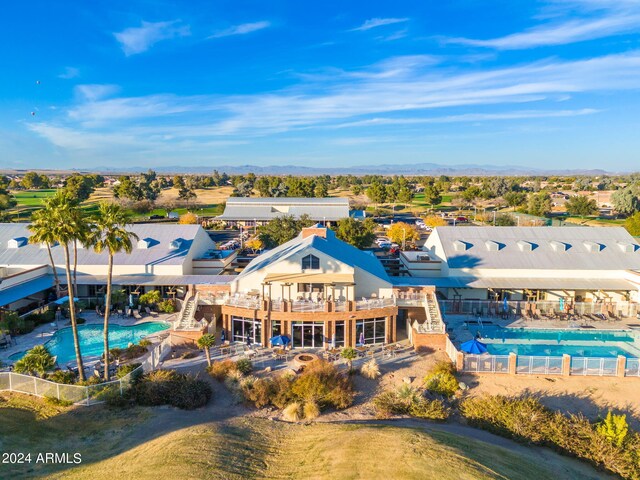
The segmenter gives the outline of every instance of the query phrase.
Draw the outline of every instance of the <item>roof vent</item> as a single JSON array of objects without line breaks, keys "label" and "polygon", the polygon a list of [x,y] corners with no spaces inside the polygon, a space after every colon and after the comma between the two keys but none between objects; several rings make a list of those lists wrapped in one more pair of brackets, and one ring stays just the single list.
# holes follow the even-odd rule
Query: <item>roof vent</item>
[{"label": "roof vent", "polygon": [[54,242],[49,244],[46,242],[41,242],[40,244],[40,248],[42,249],[46,249],[48,245],[52,248],[58,245],[58,242]]},{"label": "roof vent", "polygon": [[454,250],[459,251],[465,251],[471,248],[472,244],[460,240],[456,240],[454,241],[453,242],[453,246]]},{"label": "roof vent", "polygon": [[633,253],[639,249],[640,249],[640,246],[634,243],[628,242],[618,242],[618,244],[623,253]]},{"label": "roof vent", "polygon": [[519,248],[521,252],[530,252],[537,248],[537,245],[531,242],[526,241],[522,240],[516,241]]},{"label": "roof vent", "polygon": [[488,240],[484,242],[488,251],[497,251],[501,250],[504,246],[504,244],[492,240]]},{"label": "roof vent", "polygon": [[28,239],[25,237],[18,237],[8,240],[7,244],[7,248],[12,249],[16,249],[24,246],[28,243]]},{"label": "roof vent", "polygon": [[587,250],[591,253],[595,253],[599,252],[604,249],[604,245],[596,242],[588,241],[583,241],[584,245]]},{"label": "roof vent", "polygon": [[145,238],[143,239],[139,239],[137,243],[137,248],[140,249],[147,249],[151,247],[154,241],[150,238]]},{"label": "roof vent", "polygon": [[564,252],[568,250],[571,246],[570,244],[554,240],[553,239],[550,243],[552,249],[557,252]]},{"label": "roof vent", "polygon": [[176,250],[180,249],[183,243],[183,239],[179,238],[170,242],[169,247],[170,250]]}]

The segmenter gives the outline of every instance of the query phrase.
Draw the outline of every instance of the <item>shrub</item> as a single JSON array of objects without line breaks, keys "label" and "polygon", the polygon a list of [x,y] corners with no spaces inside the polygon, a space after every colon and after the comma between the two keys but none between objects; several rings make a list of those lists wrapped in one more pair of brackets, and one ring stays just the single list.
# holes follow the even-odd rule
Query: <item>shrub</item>
[{"label": "shrub", "polygon": [[363,377],[370,379],[376,379],[381,375],[379,367],[375,359],[373,358],[368,361],[361,367],[360,372]]},{"label": "shrub", "polygon": [[422,397],[410,405],[408,412],[411,416],[433,420],[446,420],[449,415],[449,411],[442,401],[437,399],[433,400],[429,400],[423,397]]},{"label": "shrub", "polygon": [[[119,366],[116,372],[116,378],[120,380],[138,368],[142,364],[138,363],[128,364]],[[132,381],[137,381],[143,372],[139,371],[140,373],[133,378],[132,376]]]},{"label": "shrub", "polygon": [[60,370],[56,370],[48,375],[48,380],[56,383],[63,384],[75,384],[75,375],[73,372]]},{"label": "shrub", "polygon": [[214,378],[219,381],[223,381],[227,376],[229,372],[235,368],[234,362],[228,359],[225,360],[213,362],[211,366],[207,368],[208,373]]},{"label": "shrub", "polygon": [[301,420],[303,416],[302,407],[301,403],[297,402],[293,402],[286,406],[283,411],[283,418],[288,421],[297,422]]},{"label": "shrub", "polygon": [[624,422],[609,414],[610,420],[597,423],[592,423],[581,415],[565,415],[559,412],[553,412],[543,406],[539,400],[530,396],[508,397],[497,395],[464,399],[460,407],[461,412],[471,424],[519,441],[539,445],[550,446],[561,452],[575,456],[623,477],[631,479],[640,479],[640,434],[628,431]]},{"label": "shrub", "polygon": [[243,397],[248,401],[254,404],[258,408],[263,408],[271,403],[271,398],[275,391],[274,382],[269,379],[260,378],[251,383],[246,383],[241,385]]},{"label": "shrub", "polygon": [[109,407],[118,408],[124,408],[131,405],[131,399],[126,393],[124,394],[121,393],[119,385],[112,384],[104,387],[101,391],[97,393],[94,397],[96,400],[105,402]]},{"label": "shrub", "polygon": [[235,364],[235,369],[244,375],[246,375],[252,372],[253,370],[253,365],[251,361],[247,358],[242,358],[238,360],[237,360]]},{"label": "shrub", "polygon": [[141,339],[138,343],[139,346],[142,347],[147,348],[152,345],[152,342],[150,340],[146,339]]},{"label": "shrub", "polygon": [[86,323],[86,319],[82,317],[77,317],[76,319],[76,323],[77,325],[81,325]]},{"label": "shrub", "polygon": [[91,375],[93,376],[87,377],[84,381],[78,382],[77,381],[77,385],[86,386],[90,386],[97,385],[101,383],[102,383],[102,378],[95,375]]},{"label": "shrub", "polygon": [[149,406],[168,404],[183,409],[193,409],[206,405],[212,396],[212,391],[208,383],[189,375],[179,373],[173,370],[157,370],[144,375],[134,388],[135,397],[138,403]]},{"label": "shrub", "polygon": [[213,393],[211,387],[206,381],[187,375],[182,377],[179,386],[169,401],[170,405],[186,410],[191,410],[205,406],[211,398]]},{"label": "shrub", "polygon": [[393,415],[406,415],[433,420],[446,420],[449,415],[449,410],[441,400],[430,400],[423,397],[418,390],[407,385],[403,385],[396,390],[389,390],[380,394],[373,399],[373,404],[378,418],[387,418]]},{"label": "shrub", "polygon": [[303,414],[305,419],[310,420],[317,418],[320,414],[320,409],[317,403],[312,401],[309,401],[304,404],[303,410]]},{"label": "shrub", "polygon": [[195,358],[199,356],[199,352],[197,351],[188,351],[184,353],[183,353],[180,358],[183,359],[191,359]]},{"label": "shrub", "polygon": [[73,403],[73,402],[67,400],[63,400],[59,399],[56,397],[49,396],[45,396],[44,398],[45,402],[51,405],[63,407],[68,407],[74,404]]},{"label": "shrub", "polygon": [[[117,358],[125,361],[134,359],[139,357],[149,352],[146,347],[139,345],[131,345],[125,349],[120,350],[118,353]],[[115,348],[109,352],[114,352]]]},{"label": "shrub", "polygon": [[176,303],[174,300],[170,299],[166,299],[166,300],[159,302],[157,305],[159,311],[165,313],[172,313],[176,312],[177,308]]},{"label": "shrub", "polygon": [[162,301],[162,296],[160,290],[153,290],[141,295],[138,299],[139,304],[143,306],[154,306]]},{"label": "shrub", "polygon": [[55,359],[44,345],[36,345],[31,349],[19,360],[14,364],[14,372],[23,374],[43,376],[48,371],[54,368],[55,364]]},{"label": "shrub", "polygon": [[439,362],[424,379],[425,387],[429,392],[449,398],[453,397],[459,388],[458,381],[454,374],[455,369],[451,363],[447,362]]}]

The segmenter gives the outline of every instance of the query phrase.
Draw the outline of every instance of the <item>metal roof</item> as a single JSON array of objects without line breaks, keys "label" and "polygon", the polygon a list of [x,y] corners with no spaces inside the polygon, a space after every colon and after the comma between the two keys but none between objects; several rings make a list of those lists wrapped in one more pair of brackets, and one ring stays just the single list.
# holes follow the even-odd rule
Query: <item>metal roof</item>
[{"label": "metal roof", "polygon": [[606,278],[541,278],[519,277],[498,277],[484,278],[456,276],[452,277],[393,277],[393,286],[416,286],[431,285],[442,288],[483,288],[506,289],[530,289],[553,290],[592,290],[625,291],[636,290],[637,286],[624,279]]},{"label": "metal roof", "polygon": [[[202,230],[206,237],[205,241],[211,242],[211,249],[216,247],[199,225],[171,225],[149,224],[135,224],[128,227],[142,239],[149,239],[149,248],[138,248],[134,241],[134,248],[131,254],[119,253],[114,256],[114,265],[179,265],[183,264],[198,232]],[[9,248],[9,243],[12,239],[21,238],[28,238],[31,234],[27,224],[15,223],[1,223],[0,228],[0,265],[34,265],[51,264],[46,249],[39,244],[26,244],[17,248]],[[108,265],[108,255],[96,253],[91,249],[78,248],[78,265]],[[56,265],[64,266],[64,257],[63,250],[60,245],[56,245],[51,248]],[[182,238],[177,248],[171,249],[171,243]]]},{"label": "metal roof", "polygon": [[[256,271],[286,259],[290,256],[308,249],[314,249],[345,264],[362,269],[386,282],[390,282],[389,278],[380,261],[372,254],[364,252],[337,238],[332,230],[326,228],[326,238],[315,235],[310,235],[304,238],[302,233],[295,238],[263,254],[251,261],[239,276],[239,278],[249,275]],[[325,228],[320,225],[310,228]]]},{"label": "metal roof", "polygon": [[[228,285],[237,275],[113,275],[113,285],[159,286],[190,285]],[[77,281],[78,285],[106,285],[107,279],[107,275],[78,275]],[[66,284],[66,277],[62,276],[60,279],[61,284]]]},{"label": "metal roof", "polygon": [[349,202],[347,198],[338,197],[334,198],[309,198],[287,197],[232,197],[227,200],[224,213],[216,218],[223,220],[254,220],[267,221],[285,215],[292,215],[297,218],[304,214],[310,216],[312,220],[320,221],[322,220],[335,221],[349,216]]},{"label": "metal roof", "polygon": [[436,227],[424,246],[436,257],[445,260],[450,268],[457,269],[465,268],[474,269],[585,270],[627,270],[640,268],[640,244],[622,227],[587,227],[575,228],[553,227],[477,227]]}]

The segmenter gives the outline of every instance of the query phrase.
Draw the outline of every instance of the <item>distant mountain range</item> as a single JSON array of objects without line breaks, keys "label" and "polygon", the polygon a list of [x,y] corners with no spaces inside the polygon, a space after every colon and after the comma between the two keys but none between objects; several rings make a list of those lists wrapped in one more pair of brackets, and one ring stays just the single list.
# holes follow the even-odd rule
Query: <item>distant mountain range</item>
[{"label": "distant mountain range", "polygon": [[[303,175],[310,176],[327,174],[332,175],[346,174],[361,175],[373,174],[386,175],[458,175],[487,176],[500,175],[511,176],[534,175],[578,175],[599,176],[608,174],[628,172],[610,172],[599,169],[548,169],[510,165],[506,166],[468,164],[444,165],[433,163],[416,163],[414,164],[385,164],[361,166],[331,167],[312,167],[292,165],[273,165],[265,166],[249,165],[173,166],[163,166],[155,167],[143,166],[121,167],[97,167],[93,169],[68,169],[54,171],[60,173],[68,173],[72,172],[114,174],[137,173],[147,171],[150,167],[161,174],[210,174],[215,170],[229,174],[241,174],[254,173],[258,175]],[[7,174],[16,174],[23,173],[28,170],[7,169],[1,172]],[[41,172],[55,172],[51,170],[36,169]]]}]

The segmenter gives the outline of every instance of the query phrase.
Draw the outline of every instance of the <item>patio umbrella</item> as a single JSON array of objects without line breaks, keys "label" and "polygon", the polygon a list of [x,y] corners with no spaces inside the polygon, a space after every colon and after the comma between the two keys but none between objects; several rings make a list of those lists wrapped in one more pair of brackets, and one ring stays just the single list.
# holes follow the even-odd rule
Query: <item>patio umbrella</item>
[{"label": "patio umbrella", "polygon": [[507,313],[509,308],[508,305],[508,301],[506,295],[503,301],[503,310],[506,314]]},{"label": "patio umbrella", "polygon": [[[65,296],[55,301],[56,304],[61,305],[69,301],[69,296]],[[74,297],[74,303],[79,301],[80,300],[76,297]]]},{"label": "patio umbrella", "polygon": [[134,299],[133,294],[129,294],[129,306],[132,307],[134,306]]},{"label": "patio umbrella", "polygon": [[271,338],[270,342],[272,346],[285,346],[292,342],[291,341],[291,340],[288,336],[284,335],[278,335]]},{"label": "patio umbrella", "polygon": [[485,344],[474,338],[473,340],[468,341],[461,344],[461,350],[466,353],[473,354],[480,354],[487,353],[487,348]]},{"label": "patio umbrella", "polygon": [[560,297],[559,302],[559,307],[560,311],[564,311],[565,302],[563,297]]},{"label": "patio umbrella", "polygon": [[361,331],[359,339],[359,343],[360,345],[364,345],[365,344],[365,340],[364,333],[365,332]]}]

